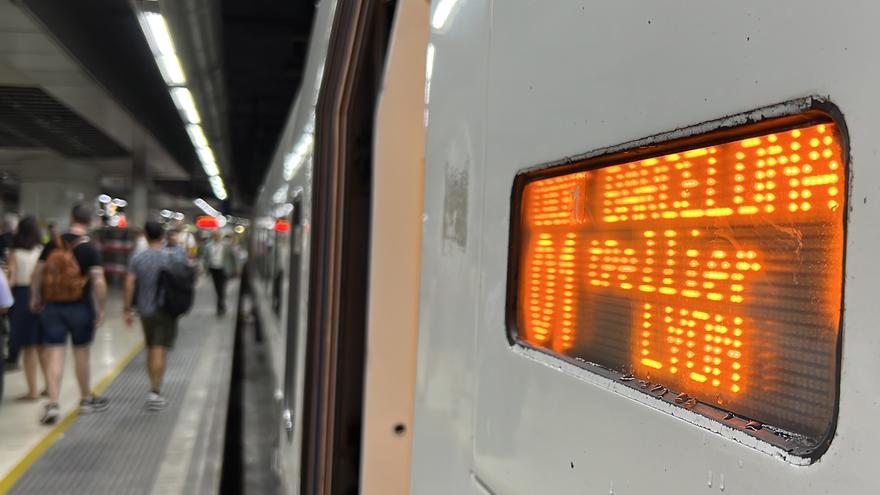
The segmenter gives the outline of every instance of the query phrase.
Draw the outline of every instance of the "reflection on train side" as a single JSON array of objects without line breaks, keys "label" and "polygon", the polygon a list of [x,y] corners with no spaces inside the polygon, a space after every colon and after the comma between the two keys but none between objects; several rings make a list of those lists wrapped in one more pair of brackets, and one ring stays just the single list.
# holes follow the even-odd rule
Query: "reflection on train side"
[{"label": "reflection on train side", "polygon": [[264,218],[256,222],[253,244],[255,265],[258,277],[264,285],[263,289],[271,298],[272,303],[271,307],[276,316],[281,316],[282,303],[284,298],[284,289],[285,274],[289,272],[289,261],[290,235],[291,229],[288,217],[292,208],[285,210],[281,216],[275,220]]}]

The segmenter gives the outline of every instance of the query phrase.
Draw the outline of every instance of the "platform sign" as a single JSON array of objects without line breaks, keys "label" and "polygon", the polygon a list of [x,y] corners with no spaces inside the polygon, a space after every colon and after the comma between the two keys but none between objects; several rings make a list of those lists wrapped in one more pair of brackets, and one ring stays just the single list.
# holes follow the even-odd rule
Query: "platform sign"
[{"label": "platform sign", "polygon": [[196,218],[196,225],[199,229],[203,229],[210,230],[217,229],[219,226],[218,220],[215,217],[207,215],[203,215]]},{"label": "platform sign", "polygon": [[836,393],[837,351],[841,306],[845,197],[845,173],[839,131],[830,121],[600,168],[533,180],[525,186],[521,199],[517,309],[518,338],[534,346],[650,380],[722,408],[813,437],[821,437],[832,422]]}]

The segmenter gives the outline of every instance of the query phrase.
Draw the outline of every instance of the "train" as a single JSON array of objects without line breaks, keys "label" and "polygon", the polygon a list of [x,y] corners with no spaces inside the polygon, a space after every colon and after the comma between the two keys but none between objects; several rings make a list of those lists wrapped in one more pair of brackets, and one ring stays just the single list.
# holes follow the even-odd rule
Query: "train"
[{"label": "train", "polygon": [[866,494],[880,491],[873,450],[880,441],[880,341],[873,332],[878,313],[873,287],[880,264],[867,260],[878,246],[878,131],[880,71],[870,51],[880,35],[872,24],[880,5],[860,0],[837,6],[810,1],[730,2],[411,0],[321,0],[317,6],[304,77],[254,207],[247,286],[272,358],[278,426],[276,466],[286,493],[467,494],[609,493]]}]

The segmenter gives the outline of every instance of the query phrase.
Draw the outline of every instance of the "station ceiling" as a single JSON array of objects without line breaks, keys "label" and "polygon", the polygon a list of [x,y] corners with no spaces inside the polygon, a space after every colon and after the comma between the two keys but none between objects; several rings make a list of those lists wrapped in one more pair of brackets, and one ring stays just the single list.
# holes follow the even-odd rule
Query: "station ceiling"
[{"label": "station ceiling", "polygon": [[53,0],[18,0],[18,4],[28,11],[81,66],[95,80],[144,128],[151,133],[168,153],[187,173],[189,177],[178,179],[169,192],[185,195],[198,195],[211,194],[206,179],[201,172],[197,157],[182,122],[159,73],[130,2],[114,0],[78,0],[74,2],[60,2]]},{"label": "station ceiling", "polygon": [[221,17],[224,62],[229,100],[228,112],[232,149],[232,160],[236,164],[238,184],[242,194],[251,199],[261,183],[300,84],[304,68],[308,41],[314,14],[314,0],[248,0],[222,0]]},{"label": "station ceiling", "polygon": [[[203,115],[218,116],[214,134],[221,150],[219,157],[226,181],[238,209],[245,209],[251,204],[271,158],[301,80],[314,12],[314,2],[310,0],[164,0],[177,3],[173,9],[198,13],[200,27],[220,32],[219,69],[220,89],[202,100],[214,108],[203,109]],[[115,0],[78,0],[74,2],[59,2],[55,0],[18,0],[89,73],[145,128],[150,131],[167,151],[191,176],[185,180],[156,180],[157,185],[168,193],[184,196],[209,196],[210,190],[195,153],[142,33],[131,2]]]},{"label": "station ceiling", "polygon": [[66,157],[83,158],[108,158],[123,157],[128,154],[121,146],[84,119],[40,88],[21,86],[0,86],[0,148],[40,149],[48,148]]}]

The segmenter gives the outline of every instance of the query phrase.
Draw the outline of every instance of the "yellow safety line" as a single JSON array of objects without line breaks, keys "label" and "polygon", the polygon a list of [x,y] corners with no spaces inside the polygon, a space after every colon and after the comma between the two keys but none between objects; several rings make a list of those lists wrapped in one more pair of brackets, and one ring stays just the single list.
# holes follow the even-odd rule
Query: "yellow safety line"
[{"label": "yellow safety line", "polygon": [[[55,426],[40,441],[0,482],[0,495],[5,495],[52,444],[59,439],[78,415],[78,408],[74,408]],[[93,393],[99,396],[145,346],[142,340],[122,358],[113,370],[98,383],[93,389]]]}]

